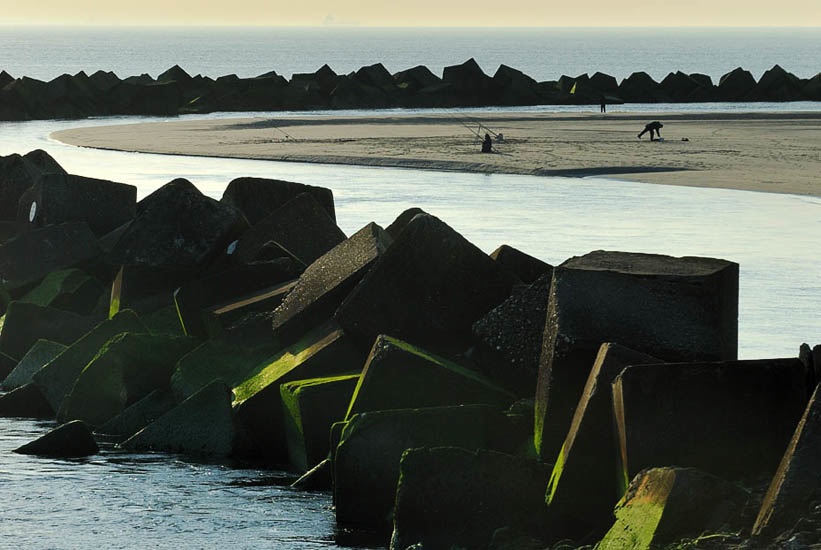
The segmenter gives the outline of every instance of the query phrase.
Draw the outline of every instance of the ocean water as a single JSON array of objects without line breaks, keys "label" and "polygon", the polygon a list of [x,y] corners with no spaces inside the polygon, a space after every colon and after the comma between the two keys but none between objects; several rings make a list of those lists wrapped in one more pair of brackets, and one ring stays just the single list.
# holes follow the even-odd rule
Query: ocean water
[{"label": "ocean water", "polygon": [[564,74],[572,76],[600,71],[622,79],[637,71],[645,71],[658,80],[675,70],[708,74],[716,83],[720,76],[740,66],[750,71],[757,78],[776,63],[804,79],[821,72],[821,28],[666,28],[564,29],[560,28],[504,29],[396,29],[328,27],[313,28],[141,28],[0,26],[0,68],[17,77],[25,75],[47,81],[64,73],[113,71],[122,77],[147,73],[155,77],[176,63],[190,73],[214,77],[231,74],[250,78],[273,70],[289,78],[293,73],[312,72],[327,63],[337,73],[344,74],[381,61],[391,73],[422,64],[441,76],[442,68],[475,58],[486,73],[493,74],[501,63],[519,69],[537,80],[555,80]]},{"label": "ocean water", "polygon": [[[597,178],[578,179],[476,174],[153,155],[79,149],[50,140],[50,132],[75,126],[144,121],[136,118],[0,123],[0,155],[44,148],[72,173],[135,184],[140,198],[176,177],[187,177],[209,196],[219,198],[230,179],[242,176],[279,178],[330,187],[334,191],[339,225],[349,235],[372,220],[384,226],[407,207],[419,206],[444,220],[487,253],[504,242],[553,264],[596,249],[723,257],[741,265],[739,332],[740,358],[795,356],[801,342],[821,343],[821,258],[816,251],[821,240],[821,198],[748,192],[652,185]],[[65,72],[113,70],[122,76],[147,72],[155,76],[177,62],[192,74],[253,76],[273,69],[282,74],[314,70],[327,61],[340,74],[380,60],[392,71],[424,63],[434,70],[475,56],[487,73],[503,62],[542,80],[600,70],[620,77],[641,69],[660,79],[670,70],[699,71],[716,77],[739,65],[759,74],[776,63],[804,78],[818,72],[819,30],[732,31],[634,30],[597,31],[533,30],[522,31],[424,30],[395,33],[362,29],[303,30],[46,29],[4,28],[0,30],[0,70],[47,79]],[[200,462],[173,455],[127,455],[106,448],[101,455],[82,460],[54,460],[18,455],[9,452],[52,427],[48,423],[0,418],[0,548],[84,548],[92,545],[115,548],[242,548],[305,549],[340,548],[329,495],[321,493],[297,493],[276,485],[288,476],[280,472]],[[687,106],[693,110],[821,110],[817,103],[796,104],[722,104]],[[619,109],[665,112],[681,106],[624,106]]]}]

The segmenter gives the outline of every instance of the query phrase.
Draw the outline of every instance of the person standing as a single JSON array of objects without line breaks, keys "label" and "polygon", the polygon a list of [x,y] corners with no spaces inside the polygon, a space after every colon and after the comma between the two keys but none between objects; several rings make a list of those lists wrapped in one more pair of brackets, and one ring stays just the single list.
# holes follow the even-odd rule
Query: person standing
[{"label": "person standing", "polygon": [[604,95],[602,95],[600,101],[600,112],[602,113],[606,113],[606,99]]},{"label": "person standing", "polygon": [[640,140],[644,133],[649,132],[651,141],[654,141],[654,132],[659,139],[661,137],[660,130],[664,125],[658,121],[654,121],[647,124],[642,131],[637,135]]}]

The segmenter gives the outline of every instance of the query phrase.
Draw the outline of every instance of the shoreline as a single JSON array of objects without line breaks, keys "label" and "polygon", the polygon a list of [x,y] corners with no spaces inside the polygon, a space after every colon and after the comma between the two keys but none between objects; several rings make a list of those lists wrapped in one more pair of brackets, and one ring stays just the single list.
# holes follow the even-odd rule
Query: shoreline
[{"label": "shoreline", "polygon": [[[600,177],[657,184],[721,188],[815,196],[821,196],[821,150],[821,112],[765,113],[673,113],[664,115],[635,113],[479,113],[463,114],[328,116],[180,120],[85,127],[54,132],[49,137],[70,145],[110,150],[175,155],[433,170],[562,177]],[[665,122],[662,142],[636,138],[645,123],[657,118]],[[494,144],[494,154],[481,154],[479,137],[486,132],[505,136]]]}]

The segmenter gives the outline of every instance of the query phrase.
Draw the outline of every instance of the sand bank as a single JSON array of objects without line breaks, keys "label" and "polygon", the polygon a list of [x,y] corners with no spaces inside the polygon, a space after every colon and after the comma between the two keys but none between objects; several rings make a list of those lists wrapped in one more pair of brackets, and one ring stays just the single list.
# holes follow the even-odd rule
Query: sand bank
[{"label": "sand bank", "polygon": [[[725,188],[821,196],[821,112],[807,113],[669,114],[663,116],[631,113],[585,114],[494,113],[464,115],[368,116],[356,117],[326,116],[173,121],[83,128],[56,132],[51,136],[66,143],[87,147],[168,154],[306,162],[350,164],[495,173],[571,176],[599,175],[650,183]],[[663,142],[650,142],[646,134],[640,141],[636,134],[653,118],[663,121]],[[494,154],[481,154],[478,135],[490,131],[505,137],[494,144]]]}]

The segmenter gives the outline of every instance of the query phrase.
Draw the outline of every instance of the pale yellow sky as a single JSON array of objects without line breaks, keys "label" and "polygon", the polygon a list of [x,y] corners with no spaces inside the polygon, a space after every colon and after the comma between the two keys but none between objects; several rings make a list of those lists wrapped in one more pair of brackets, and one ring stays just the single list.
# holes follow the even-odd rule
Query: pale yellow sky
[{"label": "pale yellow sky", "polygon": [[3,23],[20,24],[233,25],[295,26],[348,25],[377,26],[515,26],[542,27],[572,26],[587,27],[614,26],[786,26],[821,27],[821,2],[817,0],[624,0],[617,2],[610,0],[556,1],[538,0],[364,0],[311,0],[304,2],[261,0],[234,0],[218,3],[205,0],[136,0],[130,2],[94,0],[31,0],[26,2],[10,2],[3,9]]}]

